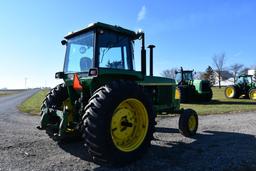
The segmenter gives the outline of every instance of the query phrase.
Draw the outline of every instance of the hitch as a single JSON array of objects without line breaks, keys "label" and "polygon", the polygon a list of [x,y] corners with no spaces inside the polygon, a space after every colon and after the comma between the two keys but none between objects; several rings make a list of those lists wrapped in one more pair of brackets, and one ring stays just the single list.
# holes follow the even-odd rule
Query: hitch
[{"label": "hitch", "polygon": [[[41,125],[36,127],[40,130],[45,130],[49,128],[49,129],[53,130],[57,130],[57,133],[54,133],[54,137],[58,137],[60,138],[64,137],[67,129],[68,121],[68,110],[65,106],[63,109],[63,111],[51,108],[46,108],[42,111],[42,115],[40,123],[40,124]],[[51,122],[50,116],[51,117],[57,117],[61,120],[55,123]]]}]

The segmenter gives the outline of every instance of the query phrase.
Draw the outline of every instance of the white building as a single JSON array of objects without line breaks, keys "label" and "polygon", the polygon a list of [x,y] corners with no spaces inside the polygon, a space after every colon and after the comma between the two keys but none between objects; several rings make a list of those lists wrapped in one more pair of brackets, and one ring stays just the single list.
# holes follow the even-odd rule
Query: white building
[{"label": "white building", "polygon": [[252,69],[250,70],[248,70],[248,75],[255,75],[255,72],[256,70]]}]

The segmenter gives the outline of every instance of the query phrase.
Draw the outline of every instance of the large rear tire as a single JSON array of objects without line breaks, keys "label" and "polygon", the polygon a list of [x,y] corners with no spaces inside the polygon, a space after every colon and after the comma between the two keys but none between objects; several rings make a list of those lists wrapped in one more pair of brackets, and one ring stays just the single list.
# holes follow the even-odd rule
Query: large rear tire
[{"label": "large rear tire", "polygon": [[88,147],[88,151],[95,163],[113,165],[123,165],[135,160],[142,156],[147,150],[151,143],[156,122],[155,121],[156,116],[153,110],[152,103],[146,95],[141,87],[135,83],[130,81],[114,81],[97,89],[89,101],[88,105],[85,108],[85,113],[83,118],[85,129],[85,141]]},{"label": "large rear tire", "polygon": [[202,102],[210,102],[212,100],[213,94],[212,89],[210,89],[210,91],[204,94],[201,99]]},{"label": "large rear tire", "polygon": [[239,98],[240,94],[239,96],[239,92],[238,89],[234,86],[227,86],[224,91],[225,97],[228,98]]},{"label": "large rear tire", "polygon": [[[60,84],[53,88],[46,96],[41,106],[41,116],[43,113],[44,109],[49,108],[57,109],[59,110],[63,110],[63,103],[68,97],[68,93],[66,85],[63,83],[64,84]],[[49,122],[51,122],[51,124],[54,124],[59,121],[59,118],[56,116],[51,116],[51,113],[49,113]]]}]

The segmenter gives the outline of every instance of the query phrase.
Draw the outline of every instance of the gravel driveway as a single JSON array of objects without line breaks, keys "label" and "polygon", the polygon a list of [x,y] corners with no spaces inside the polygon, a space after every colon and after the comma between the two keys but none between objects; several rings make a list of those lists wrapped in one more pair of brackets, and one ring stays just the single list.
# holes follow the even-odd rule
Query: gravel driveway
[{"label": "gravel driveway", "polygon": [[[203,116],[199,117],[199,127],[198,134],[192,138],[186,138],[179,134],[177,129],[178,117],[166,116],[161,116],[157,118],[157,130],[152,146],[142,159],[134,163],[123,168],[118,168],[117,170],[208,170],[256,170],[256,112],[247,113]],[[114,170],[109,168],[99,166],[95,164],[90,160],[83,142],[76,142],[64,144],[58,144],[48,137],[44,131],[40,131],[36,129],[40,119],[38,116],[32,116],[21,113],[16,109],[17,105],[38,90],[31,90],[14,95],[5,97],[0,97],[0,171],[13,170],[69,170]]]}]

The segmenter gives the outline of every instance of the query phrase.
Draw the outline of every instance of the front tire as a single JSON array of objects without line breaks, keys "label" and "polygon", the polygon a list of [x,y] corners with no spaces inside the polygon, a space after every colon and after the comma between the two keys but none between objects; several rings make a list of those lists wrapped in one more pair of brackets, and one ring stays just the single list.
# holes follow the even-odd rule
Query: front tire
[{"label": "front tire", "polygon": [[252,100],[256,100],[256,89],[254,88],[255,89],[251,89],[249,92],[249,98]]},{"label": "front tire", "polygon": [[190,109],[185,109],[181,115],[180,114],[179,123],[179,129],[180,133],[186,137],[190,137],[196,134],[196,132],[198,128],[198,118],[197,114],[194,110]]},{"label": "front tire", "polygon": [[113,81],[113,82],[102,87],[95,91],[88,104],[85,108],[85,113],[83,117],[85,129],[85,139],[90,155],[95,162],[100,164],[123,165],[135,160],[142,156],[147,150],[151,143],[156,122],[155,121],[156,116],[153,110],[153,107],[151,102],[139,85],[129,81]]}]

